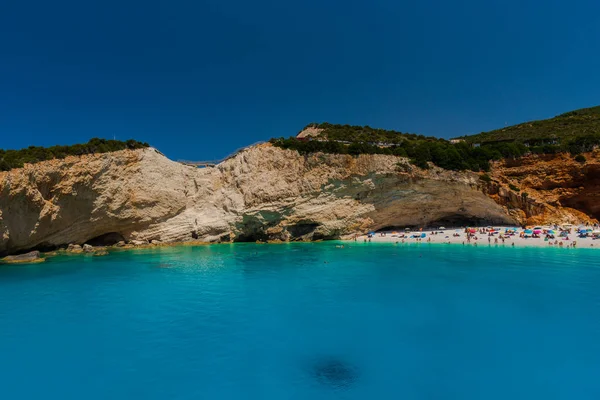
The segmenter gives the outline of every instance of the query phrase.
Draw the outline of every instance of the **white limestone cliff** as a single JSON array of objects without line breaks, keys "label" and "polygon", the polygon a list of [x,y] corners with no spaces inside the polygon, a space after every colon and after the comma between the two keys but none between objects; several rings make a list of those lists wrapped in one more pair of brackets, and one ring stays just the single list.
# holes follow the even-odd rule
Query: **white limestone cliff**
[{"label": "white limestone cliff", "polygon": [[385,155],[363,155],[359,156],[315,154],[307,156],[264,144],[251,147],[213,168],[200,169],[171,161],[154,149],[130,150],[41,162],[0,174],[0,255],[32,249],[48,249],[63,245],[115,239],[170,242],[196,239],[206,241],[305,240],[338,238],[383,227],[422,226],[473,221],[510,224],[515,222],[505,209],[481,191],[477,174],[469,172],[453,172],[435,168],[425,171],[409,165],[405,160]]}]

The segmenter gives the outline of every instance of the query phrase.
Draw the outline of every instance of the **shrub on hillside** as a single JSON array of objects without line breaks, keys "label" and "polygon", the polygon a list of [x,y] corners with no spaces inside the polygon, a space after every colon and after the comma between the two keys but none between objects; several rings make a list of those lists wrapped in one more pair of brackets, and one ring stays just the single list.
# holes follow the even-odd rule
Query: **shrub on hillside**
[{"label": "shrub on hillside", "polygon": [[479,179],[482,181],[489,183],[492,181],[491,177],[487,174],[483,174],[479,176]]},{"label": "shrub on hillside", "polygon": [[47,160],[64,158],[70,155],[79,155],[111,152],[128,149],[136,149],[150,147],[147,143],[140,142],[133,140],[122,141],[93,138],[88,143],[65,146],[40,147],[34,146],[19,150],[4,150],[0,149],[0,171],[7,171],[14,168],[20,168],[26,163],[34,163]]},{"label": "shrub on hillside", "polygon": [[[557,135],[554,129],[548,129],[546,122],[522,125],[495,132],[490,143],[483,140],[480,146],[473,146],[475,137],[486,138],[489,133],[473,136],[467,141],[452,143],[446,140],[420,135],[360,126],[340,125],[325,123],[310,125],[322,129],[318,136],[306,141],[289,138],[272,139],[271,142],[276,146],[297,151],[301,154],[320,152],[336,154],[349,154],[355,156],[362,154],[381,154],[408,157],[413,165],[426,169],[432,164],[445,169],[458,171],[467,170],[478,172],[489,172],[490,162],[505,159],[515,159],[528,154],[553,154],[570,152],[574,155],[589,151],[600,145],[600,136],[592,125],[585,135]],[[587,118],[591,115],[597,117],[600,111],[595,109],[586,109],[576,112],[577,117]],[[532,128],[532,134],[524,137],[518,135],[521,127]],[[571,124],[578,121],[569,120]],[[526,138],[527,144],[523,143]]]}]

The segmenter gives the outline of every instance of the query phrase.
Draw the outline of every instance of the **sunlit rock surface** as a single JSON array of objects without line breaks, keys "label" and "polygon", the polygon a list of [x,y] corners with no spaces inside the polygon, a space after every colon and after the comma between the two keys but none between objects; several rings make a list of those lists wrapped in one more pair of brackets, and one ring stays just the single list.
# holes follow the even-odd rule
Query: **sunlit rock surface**
[{"label": "sunlit rock surface", "polygon": [[[356,233],[390,227],[480,224],[513,224],[538,215],[543,219],[549,215],[544,207],[513,199],[501,181],[494,187],[482,183],[477,173],[447,171],[436,168],[422,170],[409,165],[406,159],[381,155],[363,155],[359,156],[314,154],[307,156],[263,144],[251,147],[213,168],[196,168],[171,161],[154,149],[131,150],[42,162],[0,174],[0,253],[6,254],[32,249],[49,249],[68,244],[100,243],[107,245],[123,241],[164,242],[196,240],[209,241],[310,240],[349,237]],[[596,202],[588,201],[585,187],[574,190],[566,202],[596,212]],[[563,215],[564,219],[574,217],[578,211],[568,208]],[[498,180],[507,167],[498,167],[495,173]],[[590,165],[587,174],[595,176],[597,169]],[[560,193],[551,200],[562,202]]]}]

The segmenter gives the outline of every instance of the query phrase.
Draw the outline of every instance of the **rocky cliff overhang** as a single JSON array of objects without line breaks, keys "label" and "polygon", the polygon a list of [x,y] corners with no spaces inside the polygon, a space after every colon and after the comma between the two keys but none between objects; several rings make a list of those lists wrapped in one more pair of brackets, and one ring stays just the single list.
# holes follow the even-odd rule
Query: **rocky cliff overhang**
[{"label": "rocky cliff overhang", "polygon": [[0,253],[7,254],[33,249],[51,249],[71,243],[81,244],[89,242],[108,244],[118,240],[160,241],[165,242],[196,240],[213,241],[298,240],[333,239],[387,227],[417,227],[474,224],[516,224],[521,216],[509,211],[513,204],[505,204],[480,181],[477,173],[447,171],[436,168],[422,170],[408,164],[406,159],[381,155],[363,155],[359,156],[315,154],[307,156],[263,144],[249,148],[213,168],[195,168],[171,161],[152,148],[46,161],[0,174]]}]

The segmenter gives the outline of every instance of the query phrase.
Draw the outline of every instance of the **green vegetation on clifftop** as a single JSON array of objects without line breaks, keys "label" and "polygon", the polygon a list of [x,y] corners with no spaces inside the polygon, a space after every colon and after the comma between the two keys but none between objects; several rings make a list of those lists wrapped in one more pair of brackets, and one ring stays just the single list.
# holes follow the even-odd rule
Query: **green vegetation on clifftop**
[{"label": "green vegetation on clifftop", "polygon": [[509,158],[520,157],[528,151],[524,144],[504,143],[490,146],[474,147],[467,143],[460,143],[454,144],[444,139],[400,132],[359,126],[341,125],[323,123],[321,124],[311,124],[305,128],[314,128],[321,129],[320,133],[305,140],[301,140],[294,138],[285,138],[272,139],[271,143],[278,147],[295,150],[302,154],[318,152],[334,154],[347,154],[351,155],[370,154],[392,155],[409,158],[412,164],[424,169],[428,168],[430,162],[439,167],[450,170],[488,171],[490,167],[489,161]]},{"label": "green vegetation on clifftop", "polygon": [[372,128],[368,126],[358,126],[324,123],[318,124],[314,123],[307,126],[323,130],[319,136],[322,139],[337,141],[376,143],[399,144],[408,140],[420,140],[439,141],[442,140],[435,137],[426,137],[422,135],[407,133],[403,133],[398,131]]},{"label": "green vegetation on clifftop", "polygon": [[572,141],[579,137],[591,135],[600,135],[600,106],[597,106],[568,112],[549,119],[527,122],[504,128],[478,134],[460,137],[470,143],[482,143],[500,141],[541,141],[545,140],[550,141],[556,141],[562,143]]},{"label": "green vegetation on clifftop", "polygon": [[272,139],[270,143],[281,148],[297,150],[300,154],[305,154],[317,152],[354,155],[365,154],[382,154],[408,157],[414,165],[427,169],[429,162],[444,169],[459,170],[488,171],[490,161],[508,158],[516,158],[529,154],[545,154],[568,153],[575,155],[592,150],[600,145],[600,106],[568,112],[547,120],[530,122],[476,135],[461,137],[462,141],[453,143],[443,139],[376,128],[325,123],[308,125],[303,132],[311,133],[301,138]]},{"label": "green vegetation on clifftop", "polygon": [[381,154],[408,157],[414,165],[424,169],[428,168],[430,162],[439,167],[450,170],[459,170],[488,171],[490,167],[489,160],[498,160],[504,157],[511,157],[523,155],[526,150],[523,146],[511,146],[507,145],[497,146],[487,146],[475,148],[465,143],[453,144],[445,140],[420,136],[410,138],[403,135],[403,139],[398,140],[397,144],[391,144],[387,141],[384,146],[373,140],[367,141],[341,141],[329,139],[309,140],[305,141],[294,138],[277,138],[270,141],[273,145],[281,148],[295,150],[302,154],[320,152],[332,154],[347,154],[355,156],[362,154]]},{"label": "green vegetation on clifftop", "polygon": [[61,159],[71,155],[81,155],[111,152],[128,149],[137,149],[149,147],[147,143],[140,142],[133,140],[122,141],[93,138],[88,143],[63,146],[42,147],[32,146],[19,150],[4,150],[0,149],[0,171],[7,171],[16,168],[21,168],[26,163],[33,163],[55,159]]}]

